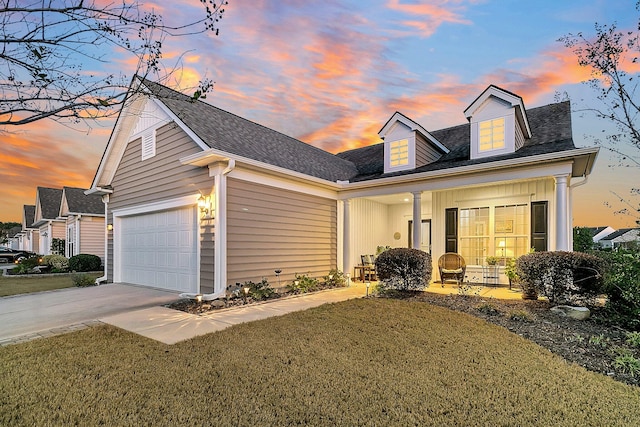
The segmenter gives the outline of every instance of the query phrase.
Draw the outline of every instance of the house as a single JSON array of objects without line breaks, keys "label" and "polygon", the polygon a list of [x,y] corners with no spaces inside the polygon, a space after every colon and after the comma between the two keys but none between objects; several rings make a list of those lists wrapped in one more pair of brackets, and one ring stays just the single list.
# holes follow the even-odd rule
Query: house
[{"label": "house", "polygon": [[38,238],[39,246],[35,252],[44,255],[49,255],[58,251],[52,251],[52,245],[53,239],[57,239],[64,240],[66,236],[65,227],[65,220],[58,217],[60,210],[60,205],[62,197],[62,189],[49,188],[45,187],[37,187],[34,220],[30,227],[38,230]]},{"label": "house", "polygon": [[94,254],[104,259],[105,247],[105,217],[104,206],[101,196],[96,194],[89,195],[85,194],[86,189],[70,187],[63,187],[58,217],[66,219],[65,256],[69,258],[80,253]]},{"label": "house", "polygon": [[600,240],[599,243],[602,248],[614,249],[619,248],[627,248],[633,245],[640,246],[640,230],[636,228],[622,228],[608,235]]},{"label": "house", "polygon": [[20,232],[21,238],[19,248],[26,251],[33,252],[38,252],[40,248],[39,245],[39,229],[32,226],[35,216],[35,205],[23,205],[22,223],[21,234]]},{"label": "house", "polygon": [[520,96],[491,85],[463,111],[467,122],[458,126],[430,131],[398,111],[380,128],[380,143],[335,155],[145,79],[146,94],[134,94],[119,115],[88,194],[101,194],[106,205],[108,236],[105,268],[107,280],[222,296],[227,285],[265,277],[273,284],[293,280],[295,273],[319,276],[336,267],[351,275],[362,254],[375,253],[376,246],[415,247],[430,252],[434,260],[446,252],[458,252],[467,260],[469,277],[482,276],[487,256],[516,257],[531,250],[569,250],[572,246],[572,195],[575,187],[585,182],[593,167],[598,148],[575,148],[572,138],[570,105],[567,101],[527,110]]},{"label": "house", "polygon": [[593,242],[595,246],[600,246],[600,240],[616,231],[615,229],[609,226],[600,226],[598,227],[590,227],[588,228],[593,237]]}]

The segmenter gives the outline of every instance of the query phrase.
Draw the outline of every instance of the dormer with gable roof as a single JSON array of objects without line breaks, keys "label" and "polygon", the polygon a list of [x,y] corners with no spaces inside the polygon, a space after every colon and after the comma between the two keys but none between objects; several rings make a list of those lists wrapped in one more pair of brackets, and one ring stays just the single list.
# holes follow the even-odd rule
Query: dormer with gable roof
[{"label": "dormer with gable roof", "polygon": [[521,97],[491,84],[464,112],[471,125],[470,158],[475,159],[513,153],[522,147],[526,139],[531,138],[531,132],[524,105]]},{"label": "dormer with gable roof", "polygon": [[401,113],[396,112],[377,134],[384,140],[384,173],[389,173],[414,169],[431,163],[438,160],[443,155],[450,151],[424,128]]}]

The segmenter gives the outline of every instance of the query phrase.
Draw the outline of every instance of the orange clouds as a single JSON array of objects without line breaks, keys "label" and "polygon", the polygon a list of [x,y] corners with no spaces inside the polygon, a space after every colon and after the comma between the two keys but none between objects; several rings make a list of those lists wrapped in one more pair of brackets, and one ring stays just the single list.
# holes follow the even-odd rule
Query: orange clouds
[{"label": "orange clouds", "polygon": [[421,37],[429,37],[434,34],[438,27],[445,22],[461,24],[471,24],[469,20],[463,18],[460,14],[464,9],[462,6],[455,6],[451,4],[460,4],[460,1],[455,2],[446,1],[411,4],[404,4],[399,0],[389,0],[386,6],[391,10],[403,13],[412,17],[413,19],[401,21],[403,26],[415,29]]}]

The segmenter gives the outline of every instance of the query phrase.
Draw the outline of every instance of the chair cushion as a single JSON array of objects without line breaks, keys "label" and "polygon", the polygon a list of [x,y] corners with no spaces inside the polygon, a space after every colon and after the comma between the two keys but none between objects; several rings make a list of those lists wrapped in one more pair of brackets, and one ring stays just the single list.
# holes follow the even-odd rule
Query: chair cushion
[{"label": "chair cushion", "polygon": [[441,273],[452,274],[459,274],[463,272],[463,269],[461,268],[453,270],[449,269],[444,269],[444,267],[441,271],[443,272]]}]

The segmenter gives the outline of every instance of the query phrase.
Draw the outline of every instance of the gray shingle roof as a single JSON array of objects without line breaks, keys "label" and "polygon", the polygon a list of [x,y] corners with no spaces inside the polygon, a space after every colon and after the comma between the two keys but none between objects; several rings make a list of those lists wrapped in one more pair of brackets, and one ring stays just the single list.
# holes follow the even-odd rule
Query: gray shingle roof
[{"label": "gray shingle roof", "polygon": [[28,228],[34,223],[35,213],[35,205],[23,205],[24,225]]},{"label": "gray shingle roof", "polygon": [[58,218],[60,207],[62,196],[62,189],[58,189],[41,187],[37,187],[37,197],[40,203],[42,219],[47,220],[52,220]]},{"label": "gray shingle roof", "polygon": [[102,202],[101,195],[95,194],[88,195],[84,194],[85,189],[70,187],[63,187],[64,195],[66,199],[69,212],[79,214],[104,214],[104,203]]},{"label": "gray shingle roof", "polygon": [[198,136],[208,146],[222,151],[331,181],[347,180],[357,174],[357,169],[351,162],[291,137],[200,101],[193,101],[190,97],[148,80],[144,80],[144,85],[156,96]]},{"label": "gray shingle roof", "polygon": [[377,144],[340,153],[336,155],[352,162],[358,167],[359,174],[351,181],[362,181],[391,176],[439,170],[470,165],[569,150],[575,148],[572,139],[570,106],[569,101],[530,109],[527,113],[532,133],[532,139],[526,140],[523,147],[514,153],[506,155],[470,160],[470,123],[431,132],[433,136],[451,151],[435,162],[413,170],[398,172],[391,174],[384,174],[384,143]]},{"label": "gray shingle roof", "polygon": [[635,228],[622,228],[608,235],[602,239],[600,240],[603,241],[607,241],[612,240],[625,234],[629,232],[630,231],[635,230]]}]

